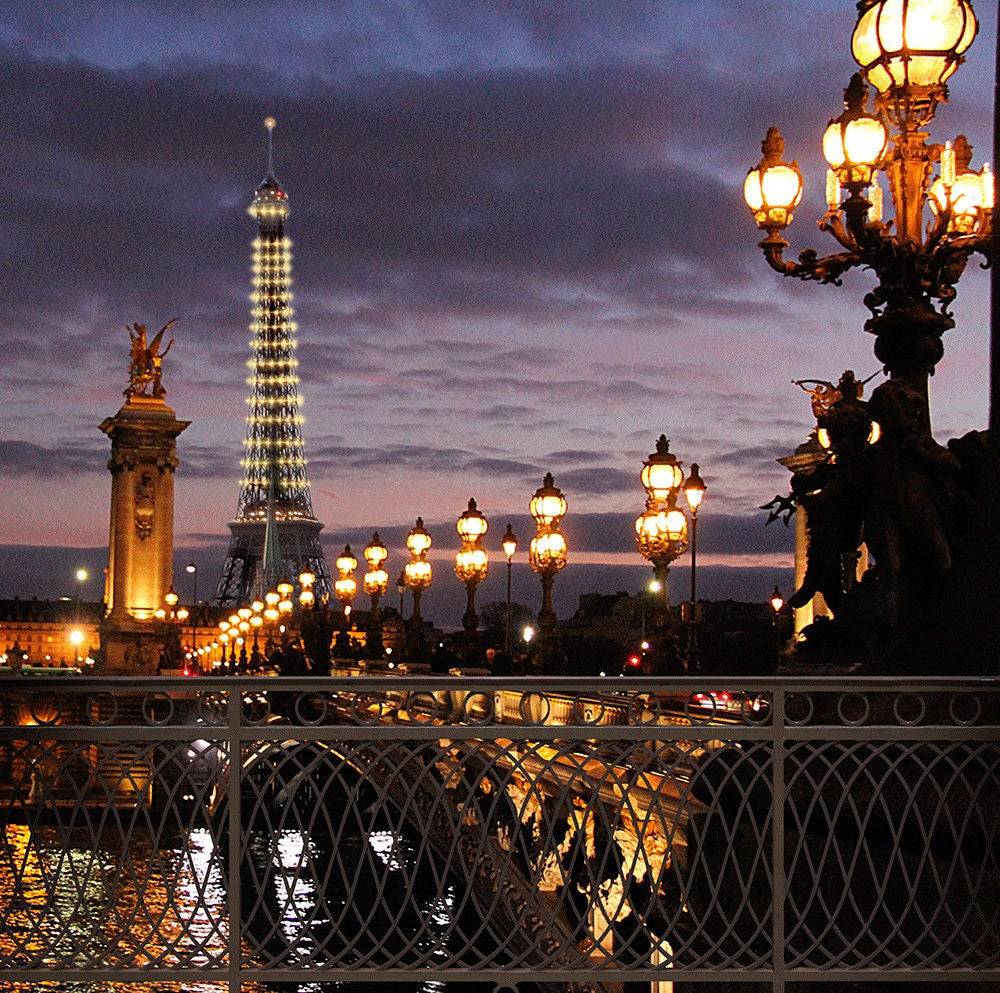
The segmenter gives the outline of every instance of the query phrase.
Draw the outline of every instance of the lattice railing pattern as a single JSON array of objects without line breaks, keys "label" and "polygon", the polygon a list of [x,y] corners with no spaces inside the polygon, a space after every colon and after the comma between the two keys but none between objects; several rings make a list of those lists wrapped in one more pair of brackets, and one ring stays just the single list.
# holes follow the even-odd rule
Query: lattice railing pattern
[{"label": "lattice railing pattern", "polygon": [[759,681],[712,687],[686,680],[594,682],[386,676],[335,680],[137,680],[9,677],[0,682],[0,965],[13,982],[126,980],[217,981],[231,984],[333,980],[482,981],[504,987],[561,981],[592,989],[604,984],[694,977],[781,983],[794,979],[923,978],[1000,981],[1000,691],[991,681]]}]

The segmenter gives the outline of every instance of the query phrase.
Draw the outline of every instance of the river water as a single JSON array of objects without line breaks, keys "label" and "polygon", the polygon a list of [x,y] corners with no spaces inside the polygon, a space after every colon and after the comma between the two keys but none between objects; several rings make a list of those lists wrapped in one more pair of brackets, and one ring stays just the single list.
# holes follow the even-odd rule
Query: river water
[{"label": "river water", "polygon": [[[126,849],[91,848],[92,827],[76,831],[43,826],[6,825],[0,853],[0,955],[12,966],[27,966],[34,955],[63,966],[164,967],[223,967],[227,942],[225,862],[209,829],[196,829],[166,847],[154,848],[149,836],[130,836]],[[323,849],[323,842],[289,829],[272,838],[251,839],[247,865],[242,865],[245,931],[243,953],[245,961],[270,961],[282,968],[321,966],[353,941],[361,957],[377,942],[378,954],[398,955],[404,967],[409,951],[431,962],[449,960],[453,933],[457,942],[454,887],[416,857],[419,840],[404,830],[376,830],[340,837],[336,853]],[[429,979],[418,984],[348,983],[244,984],[245,993],[388,993],[444,993],[445,984]],[[42,989],[63,993],[224,993],[226,984],[209,982],[182,983],[165,978],[142,983],[45,983]],[[355,870],[350,892],[326,871],[332,859]],[[447,984],[448,993],[477,993],[494,989],[491,984]],[[15,993],[41,988],[28,984],[0,981],[0,988]],[[248,894],[247,878],[257,881]]]}]

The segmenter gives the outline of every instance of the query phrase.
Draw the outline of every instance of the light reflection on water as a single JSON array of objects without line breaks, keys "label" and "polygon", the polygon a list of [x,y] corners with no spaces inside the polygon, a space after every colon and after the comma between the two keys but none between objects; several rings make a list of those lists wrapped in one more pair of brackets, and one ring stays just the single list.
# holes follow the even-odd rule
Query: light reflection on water
[{"label": "light reflection on water", "polygon": [[[112,836],[106,833],[99,849],[85,847],[92,833],[8,825],[0,842],[0,953],[6,961],[27,967],[37,955],[47,964],[117,967],[156,966],[223,967],[227,940],[223,863],[211,833],[203,828],[191,830],[177,847],[154,849],[148,836],[132,835],[126,849],[106,844]],[[371,849],[367,864],[384,867],[380,875],[404,877],[413,871],[417,847],[413,838],[401,831],[370,830],[364,838],[342,839],[336,857],[298,830],[284,830],[269,844],[270,862],[266,876],[279,917],[278,931],[288,952],[287,966],[316,957],[315,930],[331,926],[319,872],[335,857],[350,863]],[[228,993],[227,983],[158,980],[142,983],[0,983],[2,990],[19,993],[42,989],[56,993]],[[493,984],[449,985],[429,979],[419,984],[243,983],[244,993],[384,993],[438,993],[493,989]],[[450,957],[444,940],[454,923],[455,889],[449,882],[414,893],[418,916],[430,924],[414,947],[440,961]]]}]

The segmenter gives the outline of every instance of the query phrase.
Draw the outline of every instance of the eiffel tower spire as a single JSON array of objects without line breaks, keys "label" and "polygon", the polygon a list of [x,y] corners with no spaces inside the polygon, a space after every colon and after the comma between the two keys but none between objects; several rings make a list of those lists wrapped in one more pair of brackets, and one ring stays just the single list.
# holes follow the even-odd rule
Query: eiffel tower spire
[{"label": "eiffel tower spire", "polygon": [[253,244],[253,277],[249,394],[242,481],[236,517],[229,525],[232,537],[217,595],[220,604],[244,603],[256,591],[283,579],[294,580],[304,568],[315,573],[317,594],[330,592],[330,575],[318,538],[323,525],[314,517],[306,470],[298,388],[295,327],[291,302],[291,243],[285,232],[290,210],[287,194],[273,174],[273,117],[264,121],[268,134],[267,175],[256,190],[247,212],[258,222],[258,235]]}]

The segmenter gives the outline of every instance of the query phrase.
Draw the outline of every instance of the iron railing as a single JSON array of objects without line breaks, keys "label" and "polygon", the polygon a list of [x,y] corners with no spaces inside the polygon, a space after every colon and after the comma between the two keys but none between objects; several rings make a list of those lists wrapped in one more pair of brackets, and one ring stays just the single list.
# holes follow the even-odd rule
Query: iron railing
[{"label": "iron railing", "polygon": [[482,982],[489,988],[621,988],[621,983],[705,979],[768,983],[877,979],[1000,982],[1000,681],[964,679],[611,680],[391,676],[327,679],[135,679],[13,676],[0,678],[0,969],[8,982],[221,982],[229,985],[335,981]]}]

